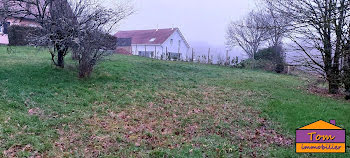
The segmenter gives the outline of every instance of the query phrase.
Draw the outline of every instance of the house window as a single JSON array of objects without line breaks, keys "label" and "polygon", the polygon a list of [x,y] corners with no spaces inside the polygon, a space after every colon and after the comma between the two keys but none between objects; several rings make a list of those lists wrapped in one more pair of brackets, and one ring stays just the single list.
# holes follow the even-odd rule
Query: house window
[{"label": "house window", "polygon": [[173,43],[173,39],[170,40],[170,45],[174,44]]},{"label": "house window", "polygon": [[156,39],[157,38],[153,38],[148,41],[153,42],[156,40]]},{"label": "house window", "polygon": [[181,40],[178,41],[179,49],[181,46]]},{"label": "house window", "polygon": [[0,34],[3,34],[3,26],[0,22]]},{"label": "house window", "polygon": [[7,22],[0,24],[0,33],[3,34],[8,34],[8,26],[10,26],[10,22]]}]

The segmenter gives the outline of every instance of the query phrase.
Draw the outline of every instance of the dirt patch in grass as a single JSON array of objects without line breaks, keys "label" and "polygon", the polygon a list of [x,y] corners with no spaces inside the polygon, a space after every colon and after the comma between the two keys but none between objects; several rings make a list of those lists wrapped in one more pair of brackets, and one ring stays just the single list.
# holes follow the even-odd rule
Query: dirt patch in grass
[{"label": "dirt patch in grass", "polygon": [[345,91],[344,93],[342,89],[339,94],[329,94],[329,92],[327,88],[318,87],[317,85],[310,85],[307,89],[308,92],[314,94],[318,95],[319,96],[331,98],[339,100],[345,100],[345,95],[346,97]]},{"label": "dirt patch in grass", "polygon": [[[204,137],[215,135],[230,141],[240,149],[237,151],[243,155],[258,156],[266,153],[258,152],[272,147],[273,145],[284,146],[290,146],[293,140],[284,136],[269,128],[269,121],[260,117],[260,111],[253,107],[245,104],[242,98],[257,97],[255,93],[250,91],[236,91],[229,89],[221,89],[214,87],[202,87],[198,89],[187,90],[181,95],[167,91],[157,93],[157,99],[153,102],[148,102],[146,107],[131,107],[123,109],[119,111],[108,111],[108,115],[102,116],[97,114],[85,120],[84,125],[77,130],[77,127],[70,127],[69,130],[59,130],[60,138],[56,143],[59,152],[80,151],[85,156],[98,156],[102,154],[121,152],[122,149],[135,147],[143,149],[144,153],[140,152],[131,152],[131,154],[137,157],[146,155],[148,151],[161,148],[166,149],[178,149],[190,143],[193,147],[204,148],[207,144],[194,141],[195,138]],[[86,133],[85,137],[76,133]],[[85,149],[78,149],[81,147]]]},{"label": "dirt patch in grass", "polygon": [[296,75],[299,76],[307,82],[309,84],[305,87],[299,87],[299,89],[301,89],[313,94],[324,97],[331,98],[339,100],[345,100],[346,92],[345,94],[345,89],[344,89],[340,87],[339,94],[329,94],[328,87],[328,82],[321,76],[310,73],[307,73],[303,72],[306,74],[302,75]]}]

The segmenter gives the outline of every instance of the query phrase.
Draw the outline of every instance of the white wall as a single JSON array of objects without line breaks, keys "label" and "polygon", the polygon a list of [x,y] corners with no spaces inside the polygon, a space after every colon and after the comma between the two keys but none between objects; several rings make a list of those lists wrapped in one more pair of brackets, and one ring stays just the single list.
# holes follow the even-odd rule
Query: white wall
[{"label": "white wall", "polygon": [[[189,49],[191,48],[187,47],[187,46],[185,42],[181,36],[179,32],[180,31],[175,31],[163,44],[164,51],[165,51],[167,47],[168,52],[179,53],[177,52],[181,53],[181,57],[183,60],[186,59],[186,56],[190,57],[189,56]],[[180,42],[180,50],[179,47],[179,40]],[[173,43],[171,43],[171,40],[173,40]]]},{"label": "white wall", "polygon": [[[132,45],[132,54],[135,55],[139,55],[139,51],[145,52],[143,51],[147,50],[145,51],[155,52],[154,54],[157,59],[161,59],[161,55],[163,54],[165,59],[166,51],[176,53],[181,53],[181,57],[184,61],[186,59],[186,55],[188,57],[190,57],[189,49],[178,31],[176,31],[161,45]],[[173,40],[173,42],[171,45],[171,40]],[[180,48],[179,45],[179,40],[180,42]]]},{"label": "white wall", "polygon": [[0,44],[8,45],[9,43],[9,39],[7,34],[0,33]]},{"label": "white wall", "polygon": [[[139,55],[139,53],[137,52],[142,51],[150,51],[155,52],[154,54],[159,60],[163,51],[161,46],[157,45],[159,46],[155,45],[132,45],[132,54],[135,55]],[[165,50],[164,48],[164,52],[165,54]]]}]

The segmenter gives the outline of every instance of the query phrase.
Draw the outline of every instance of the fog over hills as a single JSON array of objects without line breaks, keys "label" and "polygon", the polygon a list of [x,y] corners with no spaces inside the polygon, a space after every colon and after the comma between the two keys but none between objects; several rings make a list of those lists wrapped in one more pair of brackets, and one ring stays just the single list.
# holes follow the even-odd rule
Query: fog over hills
[{"label": "fog over hills", "polygon": [[[215,54],[221,52],[225,54],[226,31],[229,23],[233,20],[239,20],[255,7],[255,0],[222,0],[218,1],[204,0],[179,0],[175,1],[161,0],[122,0],[125,1],[132,1],[137,12],[122,22],[117,30],[140,30],[149,29],[178,27],[192,47],[199,52],[207,52],[210,46]],[[234,50],[229,53],[233,56],[241,56],[241,51]],[[107,2],[114,0],[106,0],[106,4],[111,4]]]},{"label": "fog over hills", "polygon": [[211,58],[214,58],[213,61],[215,63],[217,62],[218,58],[226,59],[226,51],[229,50],[228,54],[232,60],[233,57],[234,58],[238,57],[239,59],[240,60],[248,58],[243,50],[237,47],[232,49],[227,49],[225,45],[223,43],[220,47],[220,45],[213,45],[203,41],[197,41],[191,42],[190,40],[190,46],[194,49],[195,55],[195,56],[202,55],[206,55],[207,57],[210,47],[210,54]]}]

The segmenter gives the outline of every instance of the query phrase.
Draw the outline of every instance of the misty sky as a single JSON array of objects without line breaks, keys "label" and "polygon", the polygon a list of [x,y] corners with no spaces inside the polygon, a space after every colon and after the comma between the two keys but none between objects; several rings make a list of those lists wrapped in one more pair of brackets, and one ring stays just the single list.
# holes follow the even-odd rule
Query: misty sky
[{"label": "misty sky", "polygon": [[179,27],[184,36],[191,45],[201,45],[199,44],[208,45],[214,47],[223,47],[225,42],[225,34],[227,26],[231,20],[236,20],[247,14],[251,10],[254,8],[255,4],[254,0],[133,0],[136,12],[136,13],[120,24],[119,30],[131,30],[148,29],[163,28]]}]

